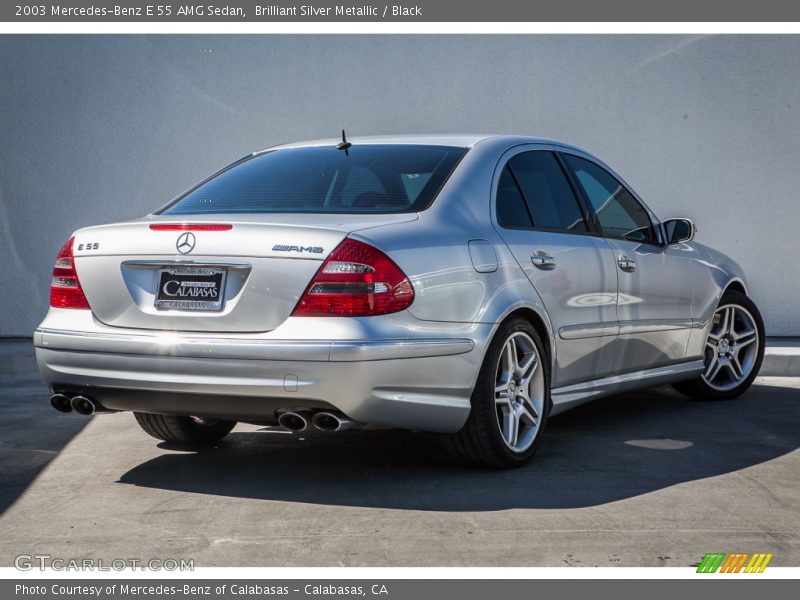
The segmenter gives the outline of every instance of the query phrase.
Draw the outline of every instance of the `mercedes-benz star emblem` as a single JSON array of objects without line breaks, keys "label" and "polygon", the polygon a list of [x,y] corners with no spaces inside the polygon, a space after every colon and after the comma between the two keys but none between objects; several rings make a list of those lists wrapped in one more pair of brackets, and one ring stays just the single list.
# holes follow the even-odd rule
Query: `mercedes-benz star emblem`
[{"label": "mercedes-benz star emblem", "polygon": [[176,243],[176,247],[179,253],[183,254],[187,254],[191,252],[195,247],[196,239],[194,234],[190,232],[186,232],[179,237]]}]

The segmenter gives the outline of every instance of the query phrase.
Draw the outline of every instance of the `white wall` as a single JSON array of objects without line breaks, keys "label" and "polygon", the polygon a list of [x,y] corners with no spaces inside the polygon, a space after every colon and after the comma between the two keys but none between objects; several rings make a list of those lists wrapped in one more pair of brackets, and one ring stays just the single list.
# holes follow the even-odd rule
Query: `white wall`
[{"label": "white wall", "polygon": [[691,216],[699,224],[699,239],[731,254],[745,269],[771,335],[800,335],[800,287],[795,268],[800,247],[797,218],[800,160],[800,37],[794,36],[147,36],[2,36],[0,44],[0,335],[29,335],[47,308],[49,275],[58,248],[77,227],[144,215],[221,165],[252,150],[280,142],[336,135],[343,126],[351,135],[408,132],[490,132],[531,134],[561,139],[585,147],[613,165],[661,216]]}]

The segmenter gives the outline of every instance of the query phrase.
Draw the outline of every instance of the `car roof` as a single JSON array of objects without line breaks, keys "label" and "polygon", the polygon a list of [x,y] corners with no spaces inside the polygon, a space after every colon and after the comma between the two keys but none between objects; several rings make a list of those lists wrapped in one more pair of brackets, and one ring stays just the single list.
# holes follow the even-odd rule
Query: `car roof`
[{"label": "car roof", "polygon": [[[509,146],[528,143],[555,145],[580,150],[580,148],[555,140],[537,137],[513,135],[483,134],[410,134],[406,135],[381,135],[348,137],[346,141],[356,144],[393,144],[447,146],[468,148],[474,146],[480,142],[491,139],[498,142],[507,141]],[[341,141],[341,137],[322,139],[281,144],[264,149],[260,152],[279,149],[335,145]]]}]

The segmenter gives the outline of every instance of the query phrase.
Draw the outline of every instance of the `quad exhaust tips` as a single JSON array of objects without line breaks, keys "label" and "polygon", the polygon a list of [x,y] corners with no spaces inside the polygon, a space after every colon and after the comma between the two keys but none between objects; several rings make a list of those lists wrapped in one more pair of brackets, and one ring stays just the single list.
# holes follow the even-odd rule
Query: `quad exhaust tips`
[{"label": "quad exhaust tips", "polygon": [[322,411],[314,414],[312,418],[312,422],[315,427],[322,431],[341,431],[349,429],[355,426],[353,422],[342,415],[338,415],[335,413]]},{"label": "quad exhaust tips", "polygon": [[50,400],[51,404],[54,408],[60,412],[65,413],[71,412],[72,408],[69,398],[63,394],[57,393],[51,396]]}]

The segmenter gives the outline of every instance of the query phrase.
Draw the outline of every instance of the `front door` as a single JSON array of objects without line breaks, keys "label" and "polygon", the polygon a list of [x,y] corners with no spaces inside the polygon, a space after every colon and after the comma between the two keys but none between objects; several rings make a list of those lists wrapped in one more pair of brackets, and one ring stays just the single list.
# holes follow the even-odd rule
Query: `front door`
[{"label": "front door", "polygon": [[686,268],[687,262],[675,255],[681,249],[661,245],[651,214],[616,177],[594,162],[565,152],[562,157],[591,206],[608,245],[612,249],[618,280],[617,314],[620,328],[614,371],[620,373],[636,371],[663,366],[685,359],[692,322],[692,305],[695,282],[691,281],[692,270]]}]

